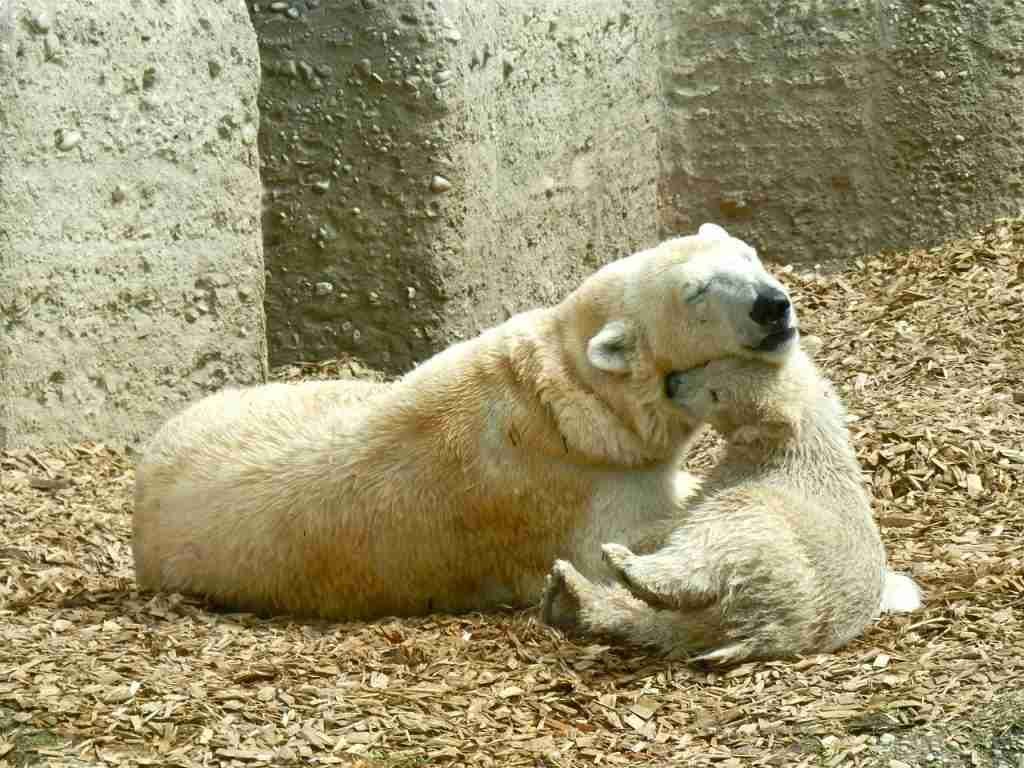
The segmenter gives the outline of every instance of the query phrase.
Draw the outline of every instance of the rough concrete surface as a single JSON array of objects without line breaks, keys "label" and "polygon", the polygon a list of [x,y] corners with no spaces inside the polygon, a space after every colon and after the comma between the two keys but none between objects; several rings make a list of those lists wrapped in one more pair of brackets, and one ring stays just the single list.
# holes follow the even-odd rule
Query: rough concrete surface
[{"label": "rough concrete surface", "polygon": [[[267,341],[272,364],[343,357],[396,374],[450,344],[529,306],[557,301],[589,271],[626,253],[713,220],[753,243],[770,262],[820,261],[938,242],[1020,209],[1024,179],[1024,5],[1009,0],[877,1],[605,0],[306,0],[122,3],[0,0],[0,444],[77,434],[138,436],[180,403],[221,384],[261,380]],[[265,337],[260,223],[268,270]],[[264,79],[257,104],[255,24]],[[257,142],[264,179],[262,206],[258,194]]]},{"label": "rough concrete surface", "polygon": [[660,204],[663,231],[687,230],[705,220],[716,220],[757,246],[765,258],[786,262],[854,257],[883,250],[937,244],[948,237],[972,231],[996,217],[1020,212],[1024,179],[1024,79],[1024,4],[1010,0],[971,0],[868,2],[861,0],[775,0],[753,3],[742,0],[698,0],[672,4],[672,18],[661,64],[666,106],[662,127]]},{"label": "rough concrete surface", "polygon": [[258,50],[243,0],[167,0],[157,3],[112,3],[105,0],[48,1],[0,0],[0,448],[51,444],[63,440],[95,439],[131,444],[188,400],[225,384],[261,381],[266,374],[257,130]]},{"label": "rough concrete surface", "polygon": [[633,4],[600,0],[541,2],[323,1],[251,4],[263,60],[260,147],[265,189],[263,218],[269,275],[267,305],[272,363],[353,355],[385,371],[400,372],[451,343],[528,306],[555,301],[596,266],[654,241],[657,235],[657,14],[633,12]]},{"label": "rough concrete surface", "polygon": [[251,4],[264,61],[263,122],[260,141],[267,187],[265,210],[271,360],[276,363],[354,355],[374,366],[397,373],[453,341],[533,304],[556,301],[586,272],[626,252],[715,220],[754,243],[771,262],[825,261],[940,241],[1020,209],[1024,153],[1022,64],[1024,60],[1024,5],[1004,0],[869,2],[865,0],[693,0],[487,1],[471,0],[291,0]]}]

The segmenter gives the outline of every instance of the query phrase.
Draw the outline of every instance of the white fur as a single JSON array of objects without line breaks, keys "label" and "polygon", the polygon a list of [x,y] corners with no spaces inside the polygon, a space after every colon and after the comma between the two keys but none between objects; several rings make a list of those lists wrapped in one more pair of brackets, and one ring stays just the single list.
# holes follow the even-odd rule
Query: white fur
[{"label": "white fur", "polygon": [[909,577],[903,574],[886,571],[880,609],[880,613],[902,613],[916,611],[922,607],[922,595],[919,586]]},{"label": "white fur", "polygon": [[701,225],[698,229],[698,234],[703,236],[717,238],[728,238],[729,236],[725,230],[717,224],[708,222]]},{"label": "white fur", "polygon": [[529,311],[438,354],[393,384],[366,385],[349,382],[275,384],[216,393],[169,420],[147,446],[137,471],[133,550],[140,587],[205,595],[217,603],[254,610],[338,618],[363,618],[533,603],[552,560],[571,556],[588,575],[606,573],[598,545],[606,540],[635,541],[632,534],[676,511],[678,458],[695,426],[664,394],[665,374],[729,355],[776,358],[785,352],[754,353],[766,332],[749,317],[758,289],[778,285],[746,244],[716,233],[678,238],[606,265],[557,306]]},{"label": "white fur", "polygon": [[541,601],[544,621],[575,632],[656,648],[664,652],[719,663],[827,652],[838,648],[860,634],[881,611],[914,610],[921,605],[919,591],[911,579],[890,571],[846,426],[845,410],[834,390],[803,351],[797,348],[780,364],[722,359],[675,379],[675,399],[696,422],[707,420],[728,439],[728,452],[703,483],[695,499],[673,523],[662,520],[637,537],[644,549],[606,542],[601,549],[622,585],[595,584],[565,559],[555,562]]}]

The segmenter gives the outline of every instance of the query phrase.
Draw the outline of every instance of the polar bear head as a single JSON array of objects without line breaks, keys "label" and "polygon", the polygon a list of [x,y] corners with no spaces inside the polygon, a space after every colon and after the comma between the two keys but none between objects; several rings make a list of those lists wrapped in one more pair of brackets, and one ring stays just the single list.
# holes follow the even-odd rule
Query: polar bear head
[{"label": "polar bear head", "polygon": [[734,356],[773,361],[781,361],[798,342],[798,321],[788,293],[775,277],[766,271],[754,249],[715,224],[706,223],[694,235],[678,237],[606,265],[581,286],[573,297],[578,301],[573,316],[584,320],[577,324],[577,331],[586,338],[586,363],[600,374],[661,382],[672,370],[687,370],[718,358]]},{"label": "polar bear head", "polygon": [[704,223],[694,235],[678,237],[610,263],[598,270],[556,309],[576,375],[584,381],[587,389],[619,417],[645,445],[673,445],[687,432],[681,412],[665,394],[666,377],[674,371],[686,371],[721,358],[745,358],[780,364],[799,343],[797,316],[788,293],[778,280],[765,269],[753,248],[716,225]]}]

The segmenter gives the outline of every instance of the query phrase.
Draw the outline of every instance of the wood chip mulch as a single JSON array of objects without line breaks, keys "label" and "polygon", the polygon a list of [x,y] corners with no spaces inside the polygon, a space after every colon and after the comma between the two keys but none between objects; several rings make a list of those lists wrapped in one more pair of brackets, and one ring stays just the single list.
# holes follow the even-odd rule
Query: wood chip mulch
[{"label": "wood chip mulch", "polygon": [[[158,765],[177,766],[356,765],[371,768],[410,766],[792,766],[923,765],[889,751],[909,734],[944,729],[940,741],[963,766],[997,764],[973,735],[983,726],[1003,741],[1024,729],[1021,703],[999,708],[1024,680],[1024,222],[1011,219],[939,248],[868,258],[834,274],[783,269],[807,330],[825,340],[819,359],[848,402],[853,433],[895,567],[907,570],[926,588],[927,609],[908,617],[887,617],[838,654],[710,672],[660,660],[636,650],[576,644],[540,624],[532,611],[340,625],[217,613],[177,596],[140,596],[134,589],[130,540],[132,459],[97,443],[5,452],[0,461],[0,765]],[[289,367],[278,378],[359,374],[347,364]],[[709,454],[703,451],[693,464],[706,467]]]}]

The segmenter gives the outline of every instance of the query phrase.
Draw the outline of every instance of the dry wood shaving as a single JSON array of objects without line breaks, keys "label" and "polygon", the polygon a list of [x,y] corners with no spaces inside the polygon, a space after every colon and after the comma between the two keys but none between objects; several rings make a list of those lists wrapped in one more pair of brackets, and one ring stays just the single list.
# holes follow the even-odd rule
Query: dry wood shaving
[{"label": "dry wood shaving", "polygon": [[[853,434],[895,568],[909,571],[926,589],[927,608],[914,616],[885,618],[838,654],[710,672],[667,662],[635,650],[574,643],[538,623],[533,611],[355,624],[330,624],[210,612],[192,599],[135,592],[130,544],[132,472],[131,457],[92,443],[0,453],[0,764],[223,766],[296,765],[412,766],[889,765],[883,735],[939,724],[952,730],[946,744],[961,750],[966,764],[985,764],[966,736],[992,704],[1024,682],[1024,493],[1024,221],[1001,220],[977,236],[926,251],[881,255],[830,275],[787,268],[780,273],[794,294],[805,330],[825,340],[818,358],[850,406]],[[346,362],[285,367],[278,379],[369,375]],[[692,464],[706,467],[715,446],[707,443]]]}]

